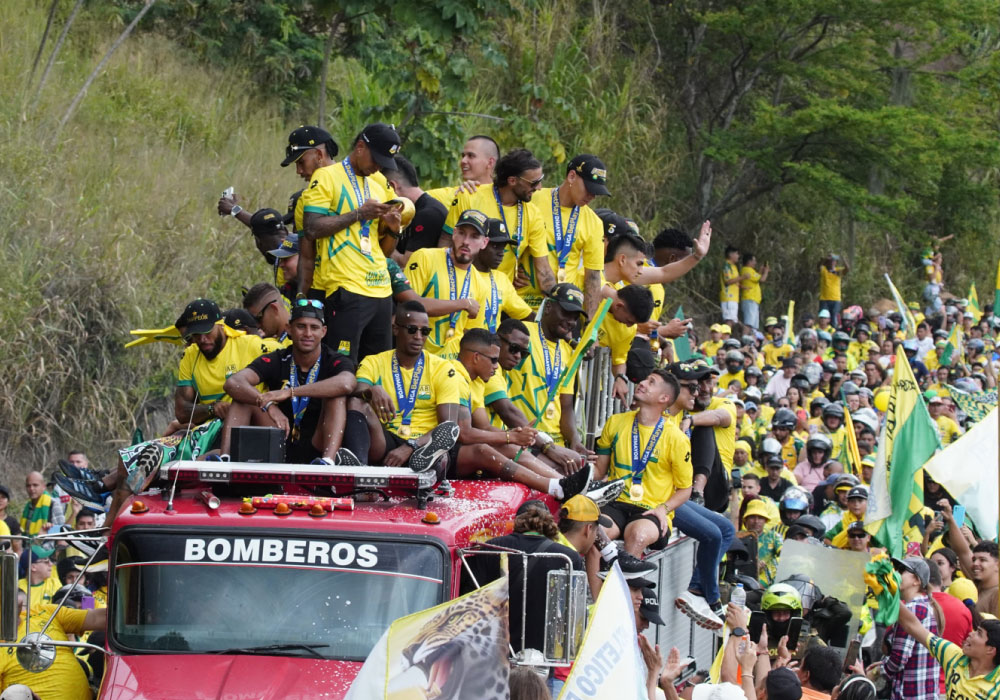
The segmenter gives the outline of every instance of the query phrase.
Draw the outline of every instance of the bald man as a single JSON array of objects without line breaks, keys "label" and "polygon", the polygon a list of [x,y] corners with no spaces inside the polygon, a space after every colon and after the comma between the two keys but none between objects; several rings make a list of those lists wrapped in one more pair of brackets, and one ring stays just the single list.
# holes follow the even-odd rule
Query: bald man
[{"label": "bald man", "polygon": [[25,483],[26,492],[29,500],[25,505],[21,515],[20,525],[23,535],[46,534],[53,525],[56,507],[61,513],[61,504],[45,491],[45,480],[41,472],[33,471],[27,475]]},{"label": "bald man", "polygon": [[499,147],[493,138],[485,135],[474,135],[467,140],[462,149],[459,162],[462,180],[462,184],[458,186],[449,186],[426,191],[426,194],[442,203],[446,207],[450,207],[461,188],[471,193],[475,191],[478,185],[492,183],[494,168],[500,157]]}]

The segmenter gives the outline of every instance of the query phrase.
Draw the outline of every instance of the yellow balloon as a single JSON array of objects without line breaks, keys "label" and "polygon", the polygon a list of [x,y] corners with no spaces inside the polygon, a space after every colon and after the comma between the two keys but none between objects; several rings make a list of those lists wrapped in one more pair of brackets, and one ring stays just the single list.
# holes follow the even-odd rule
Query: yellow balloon
[{"label": "yellow balloon", "polygon": [[884,390],[874,396],[874,405],[877,410],[882,413],[886,412],[889,404],[889,390]]}]

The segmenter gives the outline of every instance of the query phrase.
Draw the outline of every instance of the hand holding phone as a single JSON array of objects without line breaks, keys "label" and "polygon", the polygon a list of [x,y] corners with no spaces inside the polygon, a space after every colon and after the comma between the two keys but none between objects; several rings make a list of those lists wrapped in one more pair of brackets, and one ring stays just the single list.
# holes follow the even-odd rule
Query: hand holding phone
[{"label": "hand holding phone", "polygon": [[222,192],[221,198],[232,198],[234,194],[234,187],[230,186]]},{"label": "hand holding phone", "polygon": [[965,506],[957,503],[952,510],[952,515],[957,527],[960,528],[964,525],[966,510]]},{"label": "hand holding phone", "polygon": [[851,641],[846,650],[844,659],[843,668],[844,673],[851,673],[851,668],[857,661],[861,646],[860,634],[855,639]]}]

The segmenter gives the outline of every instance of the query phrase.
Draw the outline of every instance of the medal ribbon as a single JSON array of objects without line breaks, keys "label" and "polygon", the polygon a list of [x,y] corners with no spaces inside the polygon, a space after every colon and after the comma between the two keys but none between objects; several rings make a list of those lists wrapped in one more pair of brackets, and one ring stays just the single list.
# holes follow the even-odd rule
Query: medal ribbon
[{"label": "medal ribbon", "polygon": [[404,392],[400,367],[397,355],[393,353],[391,369],[398,407],[401,418],[401,426],[409,426],[411,421],[411,414],[415,406],[419,387],[424,367],[424,357],[422,352],[416,362],[413,371],[408,392]]},{"label": "medal ribbon", "polygon": [[[311,398],[303,396],[291,396],[294,428],[298,429],[303,418],[305,412]],[[291,363],[289,377],[289,387],[293,389],[299,387],[298,376],[298,367],[293,357]],[[313,383],[317,380],[320,365],[321,353],[307,375],[305,385]]]},{"label": "medal ribbon", "polygon": [[[513,237],[515,242],[515,257],[518,255],[516,251],[520,246],[522,238],[523,214],[523,202],[517,201],[517,225],[515,233]],[[493,187],[493,191],[501,220],[503,220],[506,229],[509,233],[511,229],[507,224],[505,216],[503,204],[497,187]]]},{"label": "medal ribbon", "polygon": [[[449,281],[449,300],[456,300],[457,281],[455,267],[451,255],[451,249],[446,249],[446,263]],[[458,299],[467,299],[469,295],[470,284],[472,276],[472,270],[467,268],[465,278]],[[458,318],[461,312],[455,312],[449,315],[449,324],[451,329],[455,328],[457,324]]]},{"label": "medal ribbon", "polygon": [[[370,193],[367,178],[364,178],[363,186],[364,188],[364,199],[362,199],[362,193],[358,183],[357,178],[350,163],[349,158],[345,158],[342,164],[344,168],[348,179],[353,189],[358,208],[360,208],[364,201],[370,198]],[[361,226],[359,234],[361,239],[368,239],[370,230],[371,220],[364,220],[359,222]],[[365,253],[362,251],[364,255],[370,255],[370,253]]]},{"label": "medal ribbon", "polygon": [[648,462],[657,444],[665,423],[664,417],[660,417],[650,437],[645,449],[640,458],[640,438],[638,416],[638,412],[633,421],[631,440],[632,454],[632,485],[640,485]]},{"label": "medal ribbon", "polygon": [[567,223],[565,236],[563,230],[561,211],[558,188],[553,188],[551,202],[554,229],[555,247],[558,258],[558,269],[564,269],[567,258],[575,239],[576,229],[580,213],[580,206],[573,206]]},{"label": "medal ribbon", "polygon": [[[540,335],[544,366],[545,378],[547,390],[547,397],[554,396],[554,392],[559,380],[561,369],[561,362],[562,356],[557,342],[555,357],[555,362],[553,363],[547,343],[539,324],[539,337]],[[536,416],[538,410],[536,405]]]},{"label": "medal ribbon", "polygon": [[488,330],[492,333],[496,333],[497,319],[499,312],[499,294],[498,289],[493,272],[489,271],[489,277],[491,286],[490,299],[490,303],[486,310],[486,322]]}]

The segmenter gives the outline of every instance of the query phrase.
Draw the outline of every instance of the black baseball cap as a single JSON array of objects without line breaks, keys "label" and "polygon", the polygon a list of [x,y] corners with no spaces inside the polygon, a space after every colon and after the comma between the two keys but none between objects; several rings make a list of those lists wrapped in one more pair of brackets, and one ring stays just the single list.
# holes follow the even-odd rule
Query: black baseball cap
[{"label": "black baseball cap", "polygon": [[505,224],[501,219],[490,218],[487,223],[487,236],[490,243],[496,243],[513,244],[514,240],[510,237]]},{"label": "black baseball cap", "polygon": [[217,304],[213,301],[205,299],[196,299],[188,304],[175,323],[176,328],[184,328],[185,335],[208,333],[218,321],[222,319],[222,314]]},{"label": "black baseball cap", "polygon": [[330,133],[318,126],[302,126],[289,133],[285,159],[281,163],[281,167],[285,167],[298,160],[305,151],[320,147],[329,142],[331,146],[330,158],[337,155],[339,148]]},{"label": "black baseball cap", "polygon": [[290,317],[290,322],[302,318],[314,318],[326,325],[323,302],[314,299],[300,298],[295,300],[292,306]]},{"label": "black baseball cap", "polygon": [[607,178],[607,170],[603,162],[595,156],[590,154],[582,154],[574,157],[567,166],[567,172],[574,171],[583,179],[588,192],[594,195],[609,195],[610,193],[606,186]]},{"label": "black baseball cap", "polygon": [[619,234],[631,230],[627,219],[621,215],[609,209],[600,209],[596,211],[604,226],[604,236],[607,237]]},{"label": "black baseball cap", "polygon": [[692,362],[675,362],[668,366],[668,371],[678,379],[685,380],[700,380],[713,372],[713,368],[700,359]]},{"label": "black baseball cap", "polygon": [[251,331],[257,330],[259,326],[258,322],[248,310],[239,307],[230,309],[224,314],[223,319],[225,325],[234,330]]},{"label": "black baseball cap", "polygon": [[10,499],[11,495],[9,488],[4,485],[0,485],[0,495],[2,495],[9,499]]},{"label": "black baseball cap", "polygon": [[251,231],[254,236],[262,236],[277,233],[287,233],[283,216],[275,209],[266,208],[256,211],[252,216],[250,222]]},{"label": "black baseball cap", "polygon": [[268,252],[276,258],[281,259],[293,256],[299,254],[299,236],[294,233],[289,233],[284,239],[279,247]]},{"label": "black baseball cap", "polygon": [[664,625],[665,623],[659,612],[659,603],[658,598],[654,590],[646,586],[642,590],[642,601],[638,610],[644,618],[651,623],[659,625]]},{"label": "black baseball cap", "polygon": [[568,283],[559,283],[552,287],[548,296],[557,303],[565,310],[578,312],[587,317],[584,307],[584,296],[582,291],[575,285]]},{"label": "black baseball cap", "polygon": [[470,226],[478,232],[483,235],[488,235],[488,227],[489,217],[481,211],[474,209],[468,209],[461,213],[456,222],[455,227],[465,225]]},{"label": "black baseball cap", "polygon": [[360,138],[364,141],[380,169],[398,169],[394,156],[399,152],[401,142],[398,134],[393,126],[383,123],[374,123],[365,127],[361,134]]}]

